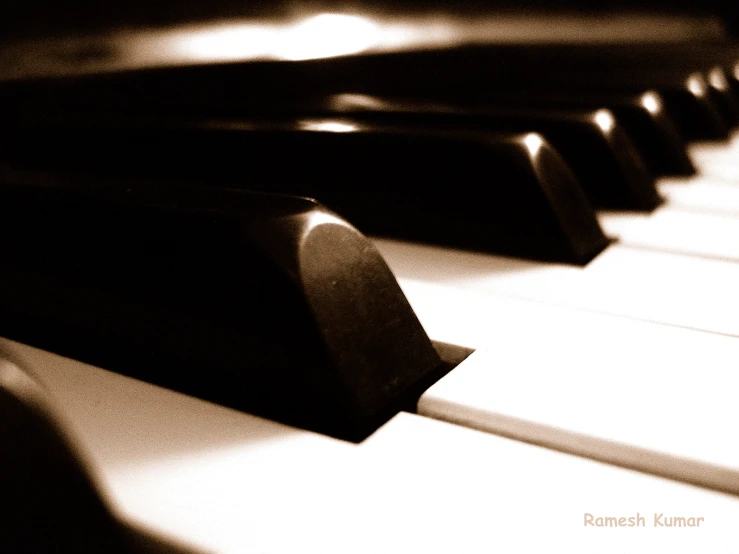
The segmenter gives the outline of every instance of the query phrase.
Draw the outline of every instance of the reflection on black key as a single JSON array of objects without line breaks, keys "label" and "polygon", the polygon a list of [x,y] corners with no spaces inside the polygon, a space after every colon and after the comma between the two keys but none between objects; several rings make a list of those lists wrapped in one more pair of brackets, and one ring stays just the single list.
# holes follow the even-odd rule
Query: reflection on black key
[{"label": "reflection on black key", "polygon": [[449,49],[352,56],[296,62],[256,62],[184,67],[154,68],[147,70],[58,81],[5,84],[0,91],[3,106],[10,107],[26,104],[42,110],[59,109],[107,110],[140,113],[172,113],[235,117],[251,114],[265,104],[289,107],[301,104],[306,97],[346,93],[372,95],[442,102],[460,106],[487,106],[495,95],[505,91],[514,92],[522,97],[544,90],[567,92],[623,92],[639,94],[653,88],[663,95],[668,110],[686,140],[726,139],[731,122],[725,119],[713,98],[719,93],[707,80],[711,67],[695,71],[692,64],[685,67],[658,66],[610,67],[606,60],[595,58],[574,68],[566,56],[546,56],[547,48],[538,47],[530,52],[496,46],[470,46]]},{"label": "reflection on black key", "polygon": [[738,84],[734,75],[735,65],[739,59],[739,51],[734,43],[726,41],[668,42],[649,43],[561,44],[535,47],[531,45],[499,45],[488,47],[500,61],[507,60],[513,63],[565,67],[570,71],[589,71],[596,67],[611,72],[625,74],[643,73],[664,74],[666,70],[674,73],[697,72],[705,78],[712,98],[724,119],[734,127],[739,121],[738,95],[734,85]]},{"label": "reflection on black key", "polygon": [[590,206],[566,164],[548,144],[535,134],[501,136],[479,133],[441,133],[369,126],[346,120],[303,120],[293,124],[228,123],[186,124],[100,120],[84,123],[75,119],[56,126],[23,124],[9,132],[0,156],[20,167],[76,168],[105,174],[185,179],[202,184],[228,184],[247,189],[295,194],[315,198],[348,219],[364,233],[568,263],[585,264],[608,245]]},{"label": "reflection on black key", "polygon": [[707,81],[710,88],[710,92],[723,118],[734,128],[739,124],[739,101],[731,85],[728,72],[719,65],[710,69],[707,74]]},{"label": "reflection on black key", "polygon": [[5,357],[0,357],[0,509],[2,525],[2,550],[6,552],[98,554],[104,552],[114,554],[137,554],[142,552],[181,553],[192,551],[148,535],[121,522],[112,514],[101,495],[89,469],[88,464],[54,409],[45,391],[31,376]]},{"label": "reflection on black key", "polygon": [[558,75],[548,75],[552,82],[549,86],[554,90],[585,91],[605,91],[638,92],[648,88],[656,90],[662,97],[669,115],[675,122],[684,139],[688,141],[697,140],[715,140],[726,139],[733,122],[722,113],[721,104],[716,102],[717,92],[710,87],[704,74],[699,72],[685,73],[659,73],[650,70],[642,72],[628,71],[620,72],[569,74],[567,79]]},{"label": "reflection on black key", "polygon": [[[626,131],[652,173],[657,176],[672,175],[693,175],[696,170],[688,154],[686,145],[665,109],[661,96],[655,91],[647,91],[640,94],[627,93],[623,94],[593,91],[563,92],[539,90],[527,94],[499,92],[490,95],[488,105],[479,107],[479,109],[498,111],[503,109],[520,108],[561,111],[566,110],[589,110],[608,109],[615,115],[617,121]],[[317,100],[302,109],[320,109],[324,111],[352,113],[377,109],[388,105],[387,101],[366,95],[341,94]]]},{"label": "reflection on black key", "polygon": [[498,132],[518,132],[535,131],[541,133],[564,158],[575,174],[594,207],[615,210],[621,209],[650,211],[660,205],[661,199],[655,188],[654,179],[646,167],[639,153],[611,113],[606,110],[584,112],[580,111],[546,110],[533,108],[523,109],[488,108],[480,110],[468,110],[439,105],[410,102],[387,101],[380,98],[354,95],[336,95],[309,107],[301,108],[307,111],[339,113],[361,121],[423,129]]},{"label": "reflection on black key", "polygon": [[448,368],[441,361],[385,263],[368,240],[335,215],[310,200],[208,188],[175,188],[133,183],[111,184],[102,180],[67,180],[6,172],[0,178],[0,226],[6,241],[0,266],[0,335],[271,419],[352,440],[361,439],[403,407]]}]

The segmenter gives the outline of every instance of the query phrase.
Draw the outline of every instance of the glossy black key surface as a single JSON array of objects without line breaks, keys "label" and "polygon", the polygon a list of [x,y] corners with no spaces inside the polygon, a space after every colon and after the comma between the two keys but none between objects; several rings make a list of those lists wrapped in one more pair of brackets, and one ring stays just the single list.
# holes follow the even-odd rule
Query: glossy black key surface
[{"label": "glossy black key surface", "polygon": [[736,124],[738,95],[736,88],[739,83],[736,78],[736,65],[739,60],[739,49],[733,41],[724,39],[720,41],[684,41],[590,44],[552,44],[545,49],[528,44],[489,46],[500,60],[522,63],[533,63],[566,64],[569,68],[582,70],[599,67],[618,72],[650,71],[663,72],[667,69],[671,71],[686,71],[702,73],[715,93],[714,98],[723,104],[722,111]]},{"label": "glossy black key surface", "polygon": [[615,92],[640,92],[645,89],[654,89],[662,96],[667,110],[677,125],[685,140],[718,140],[727,138],[729,130],[736,124],[736,110],[733,99],[728,91],[721,91],[710,85],[707,74],[696,72],[629,68],[622,71],[607,70],[591,71],[576,71],[563,69],[562,73],[550,73],[541,76],[541,82],[555,90]]},{"label": "glossy black key surface", "polygon": [[[525,100],[529,90],[535,98],[542,90],[562,94],[583,94],[587,96],[606,93],[639,94],[649,89],[657,91],[663,98],[667,111],[674,120],[685,140],[722,139],[727,137],[730,124],[723,116],[713,97],[705,75],[699,72],[647,69],[630,69],[619,71],[598,67],[585,70],[572,69],[565,63],[548,65],[544,63],[503,65],[484,50],[482,56],[477,51],[471,55],[472,61],[466,59],[472,49],[460,49],[437,53],[405,54],[317,61],[316,71],[322,71],[328,80],[334,79],[333,87],[348,92],[440,101],[461,106],[488,106],[497,95],[505,92],[518,94]],[[371,78],[372,73],[393,75],[386,80]],[[414,69],[403,72],[401,68],[404,63],[412,64]]]},{"label": "glossy black key surface", "polygon": [[[488,104],[477,108],[495,110],[517,108],[558,111],[571,110],[589,110],[608,109],[615,115],[617,121],[626,131],[652,173],[657,176],[674,175],[693,175],[696,170],[688,154],[685,142],[680,135],[674,123],[665,110],[661,96],[656,91],[647,91],[640,94],[627,93],[623,94],[593,91],[563,92],[538,90],[534,93],[528,90],[525,95],[501,91],[490,94]],[[313,102],[314,109],[350,114],[354,117],[387,107],[388,102],[381,98],[364,95],[340,94],[319,99]]]},{"label": "glossy black key surface", "polygon": [[507,45],[503,44],[485,46],[497,65],[508,63],[524,67],[541,68],[548,72],[558,71],[569,74],[585,74],[594,73],[600,77],[626,75],[629,83],[668,73],[686,75],[694,72],[703,76],[712,99],[724,120],[734,127],[739,121],[739,106],[731,84],[736,63],[739,59],[738,50],[732,42],[686,42],[676,41],[657,43],[550,44],[545,48],[528,44]]},{"label": "glossy black key surface", "polygon": [[402,102],[385,100],[375,97],[348,95],[338,95],[318,101],[314,106],[300,107],[302,111],[320,113],[336,113],[373,124],[389,124],[415,128],[453,131],[514,132],[534,131],[542,134],[563,157],[574,173],[589,199],[596,208],[649,211],[660,205],[662,200],[655,187],[654,178],[646,166],[640,154],[616,119],[606,110],[591,111],[491,106],[484,109],[460,109],[447,106],[410,101]]},{"label": "glossy black key surface", "polygon": [[201,184],[227,184],[247,189],[295,194],[315,198],[347,219],[364,233],[567,263],[587,263],[608,244],[581,189],[561,157],[536,134],[498,136],[484,133],[443,133],[373,126],[347,120],[302,120],[295,123],[185,123],[101,119],[84,122],[78,119],[32,125],[24,120],[18,127],[7,127],[0,157],[19,167],[86,170],[111,175],[147,176],[182,179]]},{"label": "glossy black key surface", "polygon": [[0,356],[0,492],[0,511],[2,552],[45,554],[68,552],[91,554],[189,553],[194,551],[153,537],[120,521],[110,510],[95,481],[87,461],[41,385],[17,365],[4,356]]},{"label": "glossy black key surface", "polygon": [[404,406],[414,406],[415,396],[448,369],[437,354],[384,261],[367,239],[335,215],[310,200],[211,188],[166,187],[150,183],[117,183],[110,180],[50,177],[6,171],[0,176],[0,227],[5,238],[0,266],[0,335],[189,394],[289,424],[353,440],[363,438]]},{"label": "glossy black key surface", "polygon": [[134,71],[55,80],[7,83],[0,87],[3,106],[30,105],[43,110],[97,110],[160,114],[165,113],[235,117],[253,114],[258,107],[266,105],[299,106],[306,97],[345,93],[363,94],[442,102],[460,106],[487,106],[496,94],[507,91],[525,96],[543,90],[586,93],[603,92],[641,93],[653,88],[663,96],[668,111],[686,140],[726,139],[731,123],[722,114],[705,73],[686,67],[609,68],[606,63],[596,63],[594,67],[572,68],[564,56],[547,57],[521,54],[516,48],[506,57],[499,46],[486,45],[381,54],[356,55],[301,61],[226,63],[199,66],[155,67]]}]

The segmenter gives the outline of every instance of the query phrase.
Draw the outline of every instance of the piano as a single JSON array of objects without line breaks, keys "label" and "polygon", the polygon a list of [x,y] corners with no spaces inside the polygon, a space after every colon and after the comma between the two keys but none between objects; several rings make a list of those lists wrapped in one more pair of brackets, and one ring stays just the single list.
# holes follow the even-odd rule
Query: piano
[{"label": "piano", "polygon": [[345,6],[214,6],[188,1],[175,4],[65,8],[20,4],[0,25],[4,32],[0,70],[0,223],[5,240],[0,281],[0,537],[10,552],[528,552],[561,546],[575,552],[737,552],[739,452],[735,439],[739,296],[738,193],[739,48],[733,45],[737,9],[684,3],[612,4],[596,10],[574,1],[565,12],[538,6],[522,15],[518,5],[394,6],[387,10]]}]

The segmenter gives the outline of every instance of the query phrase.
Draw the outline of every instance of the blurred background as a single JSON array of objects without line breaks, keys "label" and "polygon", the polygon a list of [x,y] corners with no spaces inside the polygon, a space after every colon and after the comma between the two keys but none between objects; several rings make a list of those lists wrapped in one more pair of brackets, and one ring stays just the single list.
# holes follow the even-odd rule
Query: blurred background
[{"label": "blurred background", "polygon": [[607,18],[616,13],[633,12],[699,16],[717,16],[722,18],[727,29],[734,34],[739,33],[739,5],[722,0],[403,0],[362,2],[358,0],[312,0],[301,2],[293,0],[134,0],[117,1],[71,0],[59,2],[39,0],[26,0],[4,4],[0,18],[0,34],[4,41],[110,29],[138,27],[157,27],[223,19],[227,20],[296,17],[306,14],[324,12],[410,15],[421,12],[426,13],[432,12],[465,15],[498,13],[511,15],[530,14],[574,13]]}]

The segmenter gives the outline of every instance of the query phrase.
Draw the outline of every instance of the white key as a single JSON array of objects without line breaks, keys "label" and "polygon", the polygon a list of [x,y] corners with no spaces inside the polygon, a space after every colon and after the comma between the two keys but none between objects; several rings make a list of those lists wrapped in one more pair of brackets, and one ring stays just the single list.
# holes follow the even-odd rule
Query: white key
[{"label": "white key", "polygon": [[721,142],[706,142],[690,144],[687,150],[698,172],[702,175],[730,182],[739,183],[739,163],[737,163],[737,154],[739,154],[739,133],[735,132],[727,143]]},{"label": "white key", "polygon": [[739,154],[739,133],[727,143],[700,143],[689,146],[690,155],[699,169],[699,175],[683,178],[661,178],[656,181],[657,191],[668,200],[666,204],[650,213],[615,211],[598,211],[598,220],[607,235],[619,239],[621,243],[629,246],[739,261],[739,244],[736,239],[739,234],[739,164],[736,159]]},{"label": "white key", "polygon": [[[699,213],[666,207],[656,209],[652,213],[630,212],[597,212],[598,220],[606,235],[618,239],[622,245],[690,255],[715,257],[739,262],[739,217],[734,217],[730,214]],[[735,207],[739,212],[739,203]]]},{"label": "white key", "polygon": [[735,440],[739,418],[739,405],[735,400],[739,379],[735,361],[739,358],[739,342],[735,338],[572,310],[513,299],[490,296],[483,298],[427,284],[404,282],[404,291],[429,334],[436,339],[481,349],[424,393],[419,403],[419,413],[552,448],[628,467],[739,494],[739,446]]},{"label": "white key", "polygon": [[735,336],[739,336],[739,264],[722,261],[625,247],[618,245],[611,246],[584,267],[536,262],[382,239],[372,239],[401,284],[408,280],[432,283],[480,295],[499,294],[584,309],[589,311],[616,315]]},{"label": "white key", "polygon": [[683,210],[700,211],[738,217],[739,213],[739,186],[709,177],[698,176],[683,178],[661,178],[657,183],[658,190],[667,200],[667,206]]},{"label": "white key", "polygon": [[[363,443],[355,445],[266,421],[3,340],[2,347],[45,382],[90,454],[118,510],[128,518],[160,535],[173,536],[186,543],[213,552],[291,553],[296,552],[345,553],[407,552],[524,553],[547,550],[554,544],[567,544],[567,552],[584,553],[660,552],[733,554],[739,546],[739,499],[540,448],[410,414],[400,414]],[[585,523],[606,523],[605,516],[628,526],[602,529]],[[694,527],[662,527],[670,517]]]}]

